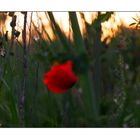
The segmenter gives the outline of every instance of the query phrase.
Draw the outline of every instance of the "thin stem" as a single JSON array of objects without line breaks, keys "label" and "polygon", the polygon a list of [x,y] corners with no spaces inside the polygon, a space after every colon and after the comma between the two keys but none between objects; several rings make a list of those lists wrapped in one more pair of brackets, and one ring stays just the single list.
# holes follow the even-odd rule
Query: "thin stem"
[{"label": "thin stem", "polygon": [[16,15],[13,15],[12,18],[12,20],[10,24],[12,28],[11,35],[11,49],[10,47],[11,51],[13,51],[14,41],[15,28],[16,24],[16,17],[17,19]]},{"label": "thin stem", "polygon": [[22,33],[23,47],[24,51],[23,49],[23,70],[24,70],[23,72],[24,74],[22,86],[22,89],[20,97],[19,105],[20,119],[20,126],[23,127],[24,127],[25,120],[24,115],[25,117],[24,113],[25,99],[25,94],[27,90],[27,54],[26,39],[26,31],[27,17],[27,12],[25,12],[24,15],[24,25]]},{"label": "thin stem", "polygon": [[31,19],[30,24],[29,31],[29,35],[28,48],[28,52],[30,47],[31,42],[31,38],[32,30],[32,20],[33,12],[31,12],[31,16],[30,21]]}]

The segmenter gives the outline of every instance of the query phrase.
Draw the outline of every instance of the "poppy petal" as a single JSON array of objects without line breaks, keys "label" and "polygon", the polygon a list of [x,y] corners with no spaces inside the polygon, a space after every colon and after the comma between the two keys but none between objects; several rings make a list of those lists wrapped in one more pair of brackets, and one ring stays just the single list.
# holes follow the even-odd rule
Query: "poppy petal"
[{"label": "poppy petal", "polygon": [[62,93],[66,91],[70,88],[77,82],[78,78],[74,73],[72,70],[72,62],[73,61],[69,60],[67,62],[63,64],[59,64],[52,66],[50,71],[45,73],[44,78],[44,83],[48,88],[48,89],[54,93],[59,94],[57,93]]}]

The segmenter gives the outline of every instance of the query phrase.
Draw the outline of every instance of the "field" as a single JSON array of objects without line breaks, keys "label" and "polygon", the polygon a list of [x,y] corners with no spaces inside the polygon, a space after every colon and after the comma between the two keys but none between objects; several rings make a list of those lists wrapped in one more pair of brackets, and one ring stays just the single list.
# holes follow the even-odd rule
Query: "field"
[{"label": "field", "polygon": [[[112,38],[107,42],[108,38],[105,38],[102,42],[101,38],[103,33],[102,28],[102,24],[110,19],[114,12],[104,12],[106,13],[97,12],[96,17],[90,25],[86,20],[84,14],[80,11],[80,18],[82,19],[85,30],[82,34],[78,20],[77,15],[78,12],[69,12],[70,34],[66,35],[55,19],[55,17],[52,12],[45,12],[45,17],[49,22],[51,31],[48,31],[46,26],[38,16],[39,25],[35,24],[31,17],[36,12],[31,12],[30,21],[28,21],[29,12],[21,12],[20,15],[16,15],[15,12],[0,12],[0,25],[1,29],[0,36],[0,127],[75,127],[140,127],[140,72],[140,43],[139,18],[133,18],[134,21],[128,28],[123,25],[118,26],[118,30]],[[17,25],[17,16],[22,16],[23,20],[23,24],[22,31]],[[9,16],[11,32],[6,32],[6,20]],[[53,38],[51,37],[53,33]]]}]

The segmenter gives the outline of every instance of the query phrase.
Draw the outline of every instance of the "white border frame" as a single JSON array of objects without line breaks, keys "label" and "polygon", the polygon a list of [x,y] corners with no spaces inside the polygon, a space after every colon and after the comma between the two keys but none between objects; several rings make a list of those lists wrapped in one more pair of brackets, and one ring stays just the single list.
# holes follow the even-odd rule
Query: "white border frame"
[{"label": "white border frame", "polygon": [[2,0],[0,6],[0,11],[38,11],[140,11],[139,1],[137,0]]}]

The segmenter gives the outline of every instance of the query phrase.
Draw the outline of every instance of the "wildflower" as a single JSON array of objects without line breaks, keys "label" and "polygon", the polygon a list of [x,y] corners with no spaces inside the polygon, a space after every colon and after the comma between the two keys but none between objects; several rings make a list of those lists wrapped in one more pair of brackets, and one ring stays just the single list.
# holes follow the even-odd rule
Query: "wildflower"
[{"label": "wildflower", "polygon": [[59,94],[65,92],[69,89],[77,82],[78,78],[74,73],[72,69],[72,61],[70,60],[69,59],[66,63],[62,64],[56,64],[53,66],[52,67],[50,71],[45,73],[44,78],[44,83],[48,88],[48,89],[54,93]]}]

